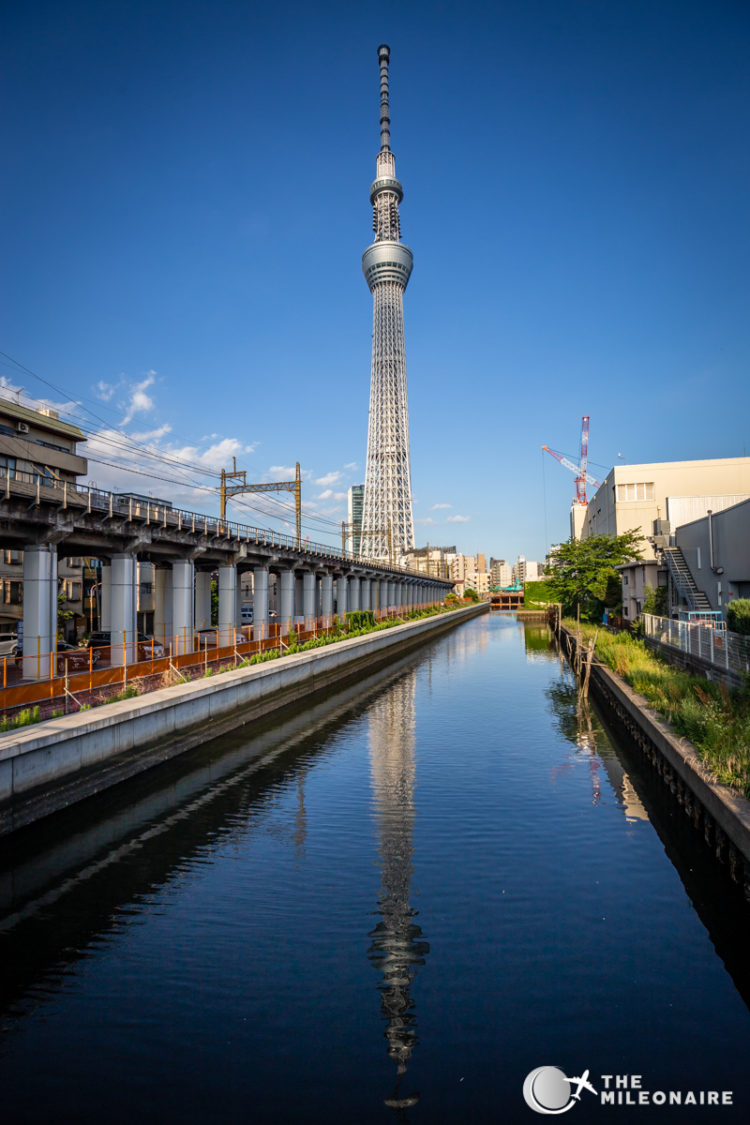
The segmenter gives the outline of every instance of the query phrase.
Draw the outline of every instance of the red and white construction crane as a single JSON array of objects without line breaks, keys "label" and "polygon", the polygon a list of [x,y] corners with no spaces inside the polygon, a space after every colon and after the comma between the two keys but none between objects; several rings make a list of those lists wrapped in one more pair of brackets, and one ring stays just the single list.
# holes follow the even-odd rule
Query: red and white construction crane
[{"label": "red and white construction crane", "polygon": [[586,487],[587,483],[598,489],[601,483],[592,476],[587,470],[589,423],[589,416],[582,416],[580,455],[580,460],[578,465],[562,454],[545,445],[541,447],[560,463],[575,474],[576,497],[573,502],[583,506],[587,505]]}]

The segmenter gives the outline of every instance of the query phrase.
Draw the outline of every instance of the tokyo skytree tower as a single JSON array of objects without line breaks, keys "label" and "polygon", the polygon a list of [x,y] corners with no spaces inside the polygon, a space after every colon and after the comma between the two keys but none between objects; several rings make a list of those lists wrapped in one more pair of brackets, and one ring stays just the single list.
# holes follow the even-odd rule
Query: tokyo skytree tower
[{"label": "tokyo skytree tower", "polygon": [[395,158],[390,149],[390,128],[388,70],[390,48],[382,44],[378,49],[380,72],[380,150],[377,156],[376,177],[370,188],[370,198],[373,208],[374,241],[363,254],[362,268],[373,297],[372,363],[367,454],[362,522],[361,555],[377,559],[388,559],[391,544],[394,558],[414,548],[414,537],[410,475],[409,435],[403,312],[403,296],[412,270],[413,258],[411,250],[400,241],[400,223],[398,207],[403,197],[402,185],[395,176]]}]

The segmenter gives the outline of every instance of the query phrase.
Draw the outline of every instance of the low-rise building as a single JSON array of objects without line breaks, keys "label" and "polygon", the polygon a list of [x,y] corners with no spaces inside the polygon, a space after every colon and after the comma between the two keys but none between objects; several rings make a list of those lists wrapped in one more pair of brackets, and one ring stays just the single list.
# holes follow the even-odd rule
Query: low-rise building
[{"label": "low-rise building", "polygon": [[724,612],[734,598],[750,598],[750,499],[718,512],[711,512],[678,528],[675,534],[675,542],[689,568],[697,588],[705,594],[713,610]]},{"label": "low-rise building", "polygon": [[[77,453],[77,444],[85,439],[80,428],[60,420],[57,411],[44,407],[37,409],[0,397],[0,485],[5,478],[23,480],[44,485],[72,483],[87,473],[87,461]],[[60,555],[58,563],[58,591],[61,597],[61,628],[66,637],[71,638],[86,626],[86,591],[91,585],[90,560]],[[0,629],[17,632],[23,616],[23,550],[1,550],[0,555]]]}]

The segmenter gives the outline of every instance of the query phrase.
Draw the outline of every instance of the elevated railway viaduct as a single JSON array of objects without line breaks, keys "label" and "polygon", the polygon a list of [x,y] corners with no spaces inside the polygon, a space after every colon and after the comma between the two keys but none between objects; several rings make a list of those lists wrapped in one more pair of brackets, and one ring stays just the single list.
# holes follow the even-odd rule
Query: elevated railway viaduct
[{"label": "elevated railway viaduct", "polygon": [[357,609],[408,609],[443,599],[452,584],[375,561],[336,552],[325,546],[270,531],[174,508],[170,505],[7,470],[0,480],[0,545],[24,551],[23,676],[28,679],[46,678],[57,629],[57,565],[59,557],[94,556],[102,560],[102,623],[111,633],[112,663],[130,663],[137,659],[136,598],[137,560],[154,564],[155,594],[154,633],[172,638],[181,652],[193,645],[195,620],[210,620],[211,574],[218,571],[219,614],[219,643],[229,643],[240,624],[240,574],[252,570],[254,594],[253,640],[266,634],[269,620],[269,575],[278,576],[281,622],[338,616]]}]

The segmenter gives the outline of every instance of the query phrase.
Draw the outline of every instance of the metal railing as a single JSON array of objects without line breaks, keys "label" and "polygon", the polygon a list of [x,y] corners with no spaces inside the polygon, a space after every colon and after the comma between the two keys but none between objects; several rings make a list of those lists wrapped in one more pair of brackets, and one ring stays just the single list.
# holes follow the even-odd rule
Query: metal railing
[{"label": "metal railing", "polygon": [[[33,497],[37,505],[47,500],[57,503],[64,509],[70,508],[111,518],[123,518],[131,522],[141,522],[146,526],[156,526],[266,547],[287,549],[412,576],[419,573],[358,555],[306,539],[297,540],[296,534],[290,535],[173,507],[166,504],[101,490],[93,486],[78,487],[71,482],[44,477],[39,473],[28,473],[6,466],[3,488],[6,501],[15,493]],[[22,489],[12,488],[12,484],[22,485]]]},{"label": "metal railing", "polygon": [[707,624],[688,620],[676,620],[643,613],[645,636],[659,643],[689,654],[720,668],[739,674],[750,673],[750,637],[714,628]]}]

